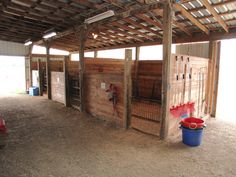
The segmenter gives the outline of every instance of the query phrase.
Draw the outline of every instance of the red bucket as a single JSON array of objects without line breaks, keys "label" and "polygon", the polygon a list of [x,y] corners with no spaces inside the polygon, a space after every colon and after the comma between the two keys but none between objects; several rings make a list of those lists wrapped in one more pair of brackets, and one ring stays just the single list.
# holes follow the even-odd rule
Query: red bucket
[{"label": "red bucket", "polygon": [[0,133],[6,133],[7,129],[6,128],[4,119],[0,118]]},{"label": "red bucket", "polygon": [[200,119],[201,118],[190,117],[188,118],[182,119],[180,123],[182,126],[190,129],[198,129],[203,128],[205,127],[205,123],[204,120]]}]

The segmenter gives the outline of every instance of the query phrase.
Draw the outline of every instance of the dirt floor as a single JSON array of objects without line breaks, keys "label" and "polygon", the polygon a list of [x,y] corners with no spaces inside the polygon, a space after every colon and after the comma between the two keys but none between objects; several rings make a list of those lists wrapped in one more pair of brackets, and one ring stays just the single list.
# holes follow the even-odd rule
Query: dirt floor
[{"label": "dirt floor", "polygon": [[148,135],[132,130],[126,131],[115,127],[103,121],[98,120],[89,116],[82,115],[77,111],[70,108],[66,108],[61,104],[49,101],[41,97],[30,97],[26,95],[15,95],[11,96],[0,97],[0,113],[6,120],[9,131],[5,147],[0,149],[0,177],[108,177],[214,177],[236,177],[236,124],[232,125],[213,120],[208,121],[208,126],[204,133],[203,144],[199,147],[191,148],[181,143],[181,139],[171,142],[165,142],[159,141],[157,137]]}]

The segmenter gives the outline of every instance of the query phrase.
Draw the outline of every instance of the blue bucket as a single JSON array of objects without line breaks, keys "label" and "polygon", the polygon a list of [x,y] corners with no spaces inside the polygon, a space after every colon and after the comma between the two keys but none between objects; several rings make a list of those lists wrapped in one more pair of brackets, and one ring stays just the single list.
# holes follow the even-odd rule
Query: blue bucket
[{"label": "blue bucket", "polygon": [[203,128],[199,129],[192,129],[186,128],[181,126],[182,132],[182,139],[183,143],[189,146],[199,146],[201,143],[202,142]]}]

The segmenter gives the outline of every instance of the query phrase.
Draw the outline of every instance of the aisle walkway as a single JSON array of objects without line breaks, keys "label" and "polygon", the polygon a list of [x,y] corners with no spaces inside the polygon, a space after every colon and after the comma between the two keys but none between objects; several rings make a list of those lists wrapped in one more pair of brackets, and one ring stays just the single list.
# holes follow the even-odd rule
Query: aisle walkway
[{"label": "aisle walkway", "polygon": [[45,99],[40,97],[30,97],[26,95],[14,95],[0,98],[0,115],[5,116],[9,130],[9,134],[6,147],[0,150],[0,176],[3,177],[190,177],[236,177],[236,126],[231,125],[212,120],[208,122],[208,126],[205,132],[202,146],[195,148],[190,148],[184,145],[178,140],[175,142],[161,142],[156,137],[148,135],[132,130],[125,131],[114,127],[103,121],[100,121],[85,115],[82,116],[79,112],[70,108],[66,108],[62,105]]}]

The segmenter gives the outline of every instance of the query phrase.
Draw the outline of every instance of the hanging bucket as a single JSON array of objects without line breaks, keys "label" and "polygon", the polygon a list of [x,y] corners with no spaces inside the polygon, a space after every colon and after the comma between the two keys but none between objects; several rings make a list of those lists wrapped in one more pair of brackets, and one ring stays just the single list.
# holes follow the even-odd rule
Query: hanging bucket
[{"label": "hanging bucket", "polygon": [[182,130],[182,139],[183,143],[189,146],[199,146],[201,143],[202,142],[203,128],[197,129],[192,129],[186,128],[182,126],[180,127]]}]

